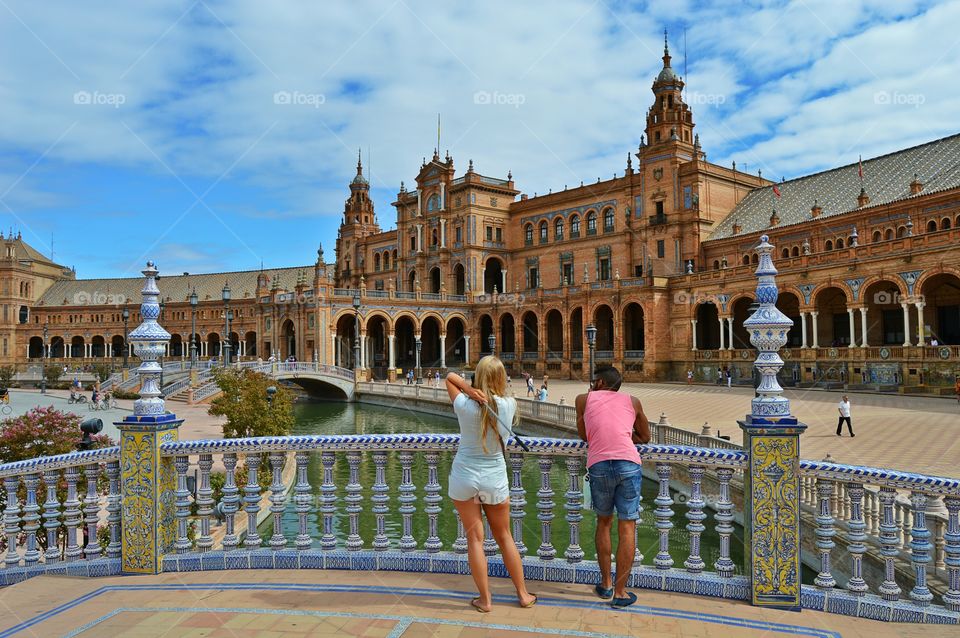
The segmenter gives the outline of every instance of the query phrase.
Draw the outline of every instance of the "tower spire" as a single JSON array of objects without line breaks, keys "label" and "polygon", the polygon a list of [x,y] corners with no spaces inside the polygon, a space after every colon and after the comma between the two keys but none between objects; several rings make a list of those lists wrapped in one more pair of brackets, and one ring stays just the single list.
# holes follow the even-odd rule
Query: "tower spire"
[{"label": "tower spire", "polygon": [[358,175],[362,175],[362,169],[361,152],[362,152],[361,148],[358,148],[358,154],[357,173]]},{"label": "tower spire", "polygon": [[668,41],[667,29],[665,27],[664,32],[664,53],[663,58],[664,68],[669,68],[671,65],[671,56],[669,52]]}]

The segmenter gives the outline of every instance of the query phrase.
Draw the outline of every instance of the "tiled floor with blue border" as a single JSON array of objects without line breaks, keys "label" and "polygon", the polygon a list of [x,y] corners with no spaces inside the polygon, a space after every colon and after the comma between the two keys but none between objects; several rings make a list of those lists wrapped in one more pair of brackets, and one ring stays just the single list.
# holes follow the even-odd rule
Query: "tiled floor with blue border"
[{"label": "tiled floor with blue border", "polygon": [[494,612],[480,615],[469,607],[474,585],[469,577],[387,573],[261,571],[253,578],[251,572],[207,574],[169,574],[153,577],[132,576],[95,579],[40,577],[0,591],[0,636],[112,636],[211,636],[302,635],[309,625],[311,635],[383,635],[408,638],[415,635],[458,636],[467,629],[470,635],[536,635],[592,637],[645,635],[708,636],[790,636],[829,637],[938,636],[938,628],[889,624],[811,612],[796,613],[758,609],[742,603],[642,591],[640,604],[615,612],[577,585],[533,583],[541,599],[531,610],[517,608],[509,581],[493,578]]}]

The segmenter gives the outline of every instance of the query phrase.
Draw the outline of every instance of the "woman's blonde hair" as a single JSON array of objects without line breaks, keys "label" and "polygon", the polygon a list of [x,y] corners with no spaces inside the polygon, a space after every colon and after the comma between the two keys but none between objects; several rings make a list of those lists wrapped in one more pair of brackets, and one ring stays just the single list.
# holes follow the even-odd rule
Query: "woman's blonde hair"
[{"label": "woman's blonde hair", "polygon": [[[507,382],[506,372],[502,362],[496,356],[488,355],[481,358],[476,367],[473,382],[473,387],[483,392],[488,399],[487,403],[488,409],[481,409],[481,422],[480,437],[482,448],[487,453],[486,440],[487,433],[491,427],[499,439],[501,437],[497,428],[498,406],[494,398],[498,396],[506,398],[506,388]],[[517,418],[516,411],[514,411],[514,421],[513,428]]]}]

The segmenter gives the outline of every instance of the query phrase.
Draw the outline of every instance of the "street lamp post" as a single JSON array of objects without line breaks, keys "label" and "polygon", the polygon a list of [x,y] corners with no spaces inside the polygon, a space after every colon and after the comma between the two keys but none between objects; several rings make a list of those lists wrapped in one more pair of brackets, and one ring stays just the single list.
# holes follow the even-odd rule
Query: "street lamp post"
[{"label": "street lamp post", "polygon": [[268,407],[272,408],[272,403],[277,390],[276,386],[270,386],[266,388],[266,396]]},{"label": "street lamp post", "polygon": [[228,367],[230,363],[230,352],[231,348],[230,337],[230,315],[229,304],[231,296],[231,289],[226,281],[222,291],[222,299],[224,303],[225,333],[222,343],[223,357],[223,367]]},{"label": "street lamp post", "polygon": [[[159,380],[161,393],[164,384],[163,373],[163,354],[158,356],[158,362],[160,365],[160,375]],[[161,323],[164,319],[164,315],[165,303],[162,299],[159,304],[160,312],[160,319]],[[164,343],[164,348],[168,347]]]},{"label": "street lamp post", "polygon": [[489,349],[491,354],[495,356],[495,351],[496,339],[495,335],[492,331],[488,336],[487,340]]},{"label": "street lamp post", "polygon": [[198,302],[195,286],[189,297],[189,302],[191,309],[191,322],[190,355],[191,369],[195,366],[197,354],[196,349],[196,313]]},{"label": "street lamp post", "polygon": [[421,358],[422,342],[422,338],[418,335],[415,339],[416,361],[416,372],[417,382],[420,383],[422,382]]},{"label": "street lamp post", "polygon": [[359,294],[355,294],[353,298],[353,306],[355,313],[355,327],[354,344],[353,348],[354,352],[354,370],[360,370],[360,316],[360,312],[361,300]]},{"label": "street lamp post", "polygon": [[593,385],[595,379],[594,360],[594,355],[596,343],[597,329],[595,325],[591,323],[586,328],[586,334],[589,350],[589,378],[591,386]]},{"label": "street lamp post", "polygon": [[128,337],[128,322],[130,315],[129,308],[124,307],[122,311],[122,317],[124,325],[123,354],[123,368],[126,369],[128,364],[128,345],[127,341]]},{"label": "street lamp post", "polygon": [[41,394],[46,394],[46,367],[47,347],[48,329],[49,317],[47,317],[43,327],[42,365],[41,370]]}]

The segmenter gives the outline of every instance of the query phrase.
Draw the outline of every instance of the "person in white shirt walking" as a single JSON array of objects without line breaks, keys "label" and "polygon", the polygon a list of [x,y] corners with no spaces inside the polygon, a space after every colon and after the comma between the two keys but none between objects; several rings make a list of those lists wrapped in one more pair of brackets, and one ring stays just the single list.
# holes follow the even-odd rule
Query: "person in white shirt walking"
[{"label": "person in white shirt walking", "polygon": [[837,436],[842,436],[842,426],[845,420],[851,438],[855,436],[852,428],[850,403],[847,395],[843,395],[841,400],[838,405],[839,418],[836,432]]}]

